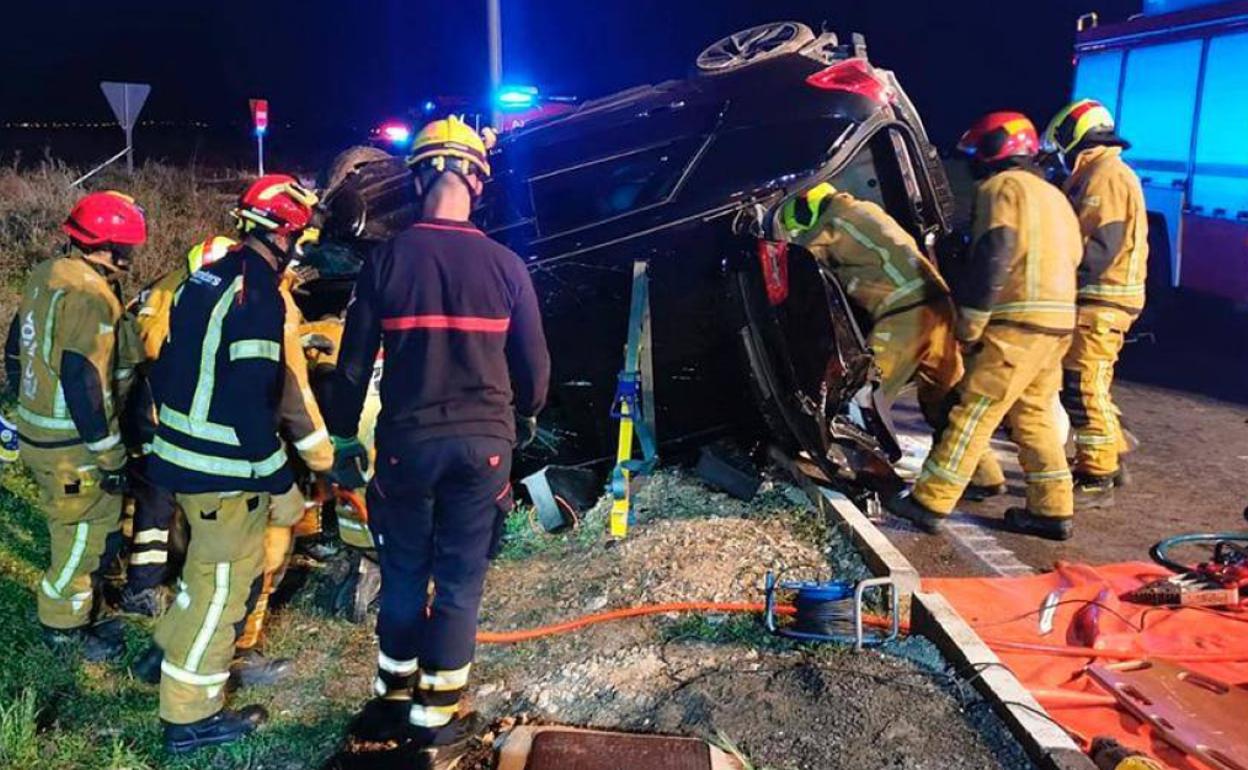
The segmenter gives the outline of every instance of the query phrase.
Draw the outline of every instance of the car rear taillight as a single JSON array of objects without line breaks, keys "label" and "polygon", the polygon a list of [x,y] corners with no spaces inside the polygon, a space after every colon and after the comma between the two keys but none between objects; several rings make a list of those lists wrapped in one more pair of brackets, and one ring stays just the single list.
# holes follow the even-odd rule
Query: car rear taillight
[{"label": "car rear taillight", "polygon": [[758,254],[766,292],[769,303],[773,306],[777,306],[786,301],[789,295],[788,243],[762,240],[758,240]]},{"label": "car rear taillight", "polygon": [[810,85],[823,90],[840,91],[860,95],[880,104],[891,101],[894,97],[891,88],[884,82],[876,77],[871,67],[864,59],[852,58],[837,63],[808,77],[806,82]]}]

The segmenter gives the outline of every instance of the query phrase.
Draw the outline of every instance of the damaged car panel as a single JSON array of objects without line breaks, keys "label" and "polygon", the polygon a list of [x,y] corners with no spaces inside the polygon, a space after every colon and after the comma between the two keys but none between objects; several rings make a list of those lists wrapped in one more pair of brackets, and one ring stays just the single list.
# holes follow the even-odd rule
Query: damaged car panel
[{"label": "damaged car panel", "polygon": [[[833,35],[793,34],[792,30],[728,43],[729,49],[753,38],[774,46],[754,56],[750,51],[686,79],[631,90],[582,105],[573,112],[505,134],[490,158],[494,171],[475,219],[487,233],[516,251],[527,262],[538,292],[555,369],[549,408],[542,418],[545,439],[526,456],[526,465],[571,464],[609,458],[614,453],[615,425],[609,418],[627,325],[633,261],[650,263],[657,422],[662,443],[700,441],[717,433],[767,424],[772,440],[809,456],[827,476],[884,488],[893,480],[889,464],[898,451],[890,426],[872,399],[873,365],[853,309],[833,277],[800,248],[774,244],[774,214],[786,199],[823,180],[882,205],[921,243],[932,245],[947,231],[952,201],[942,169],[917,116],[892,74],[870,66],[860,37],[842,47]],[[326,248],[339,244],[358,253],[371,237],[358,223],[379,220],[396,227],[410,201],[394,197],[395,183],[365,182],[364,164],[327,193],[331,215]],[[344,303],[350,275],[323,275],[319,281]],[[403,175],[394,167],[372,177]]]}]

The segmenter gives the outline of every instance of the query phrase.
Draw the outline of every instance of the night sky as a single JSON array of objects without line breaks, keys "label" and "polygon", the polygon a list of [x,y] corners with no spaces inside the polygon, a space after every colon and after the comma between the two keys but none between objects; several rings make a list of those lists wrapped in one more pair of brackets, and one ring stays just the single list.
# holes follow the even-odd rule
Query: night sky
[{"label": "night sky", "polygon": [[[418,0],[270,0],[266,2],[20,0],[6,8],[6,43],[0,50],[0,120],[104,120],[110,115],[96,85],[100,79],[134,79],[155,85],[144,119],[245,122],[247,96],[268,96],[275,121],[312,125],[373,124],[434,94],[476,94],[485,90],[485,1],[422,2]],[[1119,20],[1139,10],[1139,0],[1035,0],[1025,3],[978,0],[959,2],[816,2],[805,0],[504,0],[505,62],[509,81],[538,83],[545,92],[591,96],[687,73],[700,48],[722,35],[763,21],[790,18],[841,32],[865,32],[874,63],[896,70],[939,143],[951,143],[970,118],[990,108],[1022,109],[1041,122],[1068,96],[1074,18],[1095,6],[1104,19]]]}]

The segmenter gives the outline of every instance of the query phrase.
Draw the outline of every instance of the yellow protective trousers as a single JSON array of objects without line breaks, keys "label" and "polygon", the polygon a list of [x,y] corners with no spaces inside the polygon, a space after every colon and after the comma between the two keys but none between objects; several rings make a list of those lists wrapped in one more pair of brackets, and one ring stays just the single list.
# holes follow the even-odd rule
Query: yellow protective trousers
[{"label": "yellow protective trousers", "polygon": [[181,592],[156,626],[155,640],[164,652],[160,690],[160,717],[173,724],[188,724],[211,716],[223,708],[225,687],[237,640],[250,604],[258,593],[264,558],[264,541],[271,497],[266,493],[228,493],[177,494],[177,501],[185,514],[192,533],[183,572]]},{"label": "yellow protective trousers", "polygon": [[269,611],[269,605],[272,594],[281,583],[284,577],[293,552],[294,540],[294,533],[291,527],[285,527],[268,524],[264,535],[262,576],[259,591],[246,617],[241,634],[236,642],[236,650],[248,650],[258,647],[262,639]]},{"label": "yellow protective trousers", "polygon": [[92,619],[96,589],[101,568],[108,559],[118,557],[122,542],[120,527],[123,498],[119,495],[109,495],[99,488],[99,472],[94,454],[82,444],[56,448],[41,448],[22,442],[20,449],[21,459],[31,471],[40,490],[40,506],[47,518],[51,549],[50,563],[37,591],[38,618],[46,626],[59,629],[76,628],[88,624]]},{"label": "yellow protective trousers", "polygon": [[1125,342],[1125,336],[1134,321],[1133,315],[1118,308],[1083,304],[1078,311],[1077,327],[1071,347],[1063,362],[1064,376],[1062,394],[1062,403],[1070,417],[1075,438],[1076,452],[1073,470],[1077,473],[1101,477],[1112,476],[1119,471],[1119,454],[1126,445],[1119,419],[1119,413],[1111,394],[1115,366]]},{"label": "yellow protective trousers", "polygon": [[913,490],[914,499],[939,515],[951,513],[971,479],[977,463],[989,448],[991,436],[1004,419],[1008,418],[1012,437],[1019,447],[1019,458],[1025,474],[1028,510],[1037,515],[1061,518],[1073,516],[1072,477],[1053,417],[1053,404],[1061,385],[1061,362],[1070,344],[1070,337],[1041,333],[1006,324],[988,325],[976,350],[967,357],[967,374],[957,390],[958,398]]},{"label": "yellow protective trousers", "polygon": [[[936,428],[945,423],[948,397],[964,376],[963,358],[956,336],[956,311],[951,299],[942,297],[924,304],[880,318],[873,327],[867,341],[881,375],[880,393],[890,406],[908,382],[915,381],[920,409],[930,425]],[[984,486],[996,486],[1006,483],[1004,472],[994,453],[990,450],[983,453],[973,476],[973,483]]]}]

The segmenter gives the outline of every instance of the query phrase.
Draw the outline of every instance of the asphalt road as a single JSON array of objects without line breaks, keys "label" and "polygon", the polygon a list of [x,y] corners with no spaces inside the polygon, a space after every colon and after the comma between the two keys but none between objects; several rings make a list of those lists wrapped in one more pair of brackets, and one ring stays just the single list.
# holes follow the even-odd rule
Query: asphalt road
[{"label": "asphalt road", "polygon": [[[1142,340],[1126,347],[1114,392],[1125,421],[1142,443],[1127,459],[1132,483],[1117,491],[1112,507],[1076,512],[1076,537],[1062,544],[1018,535],[1000,529],[1005,508],[1023,504],[1022,476],[1011,446],[1002,440],[996,444],[1011,479],[1008,495],[982,504],[964,503],[955,516],[953,532],[931,537],[886,514],[877,522],[922,573],[933,576],[1010,574],[1049,569],[1057,560],[1096,563],[1147,560],[1149,547],[1162,538],[1182,532],[1248,529],[1242,514],[1248,502],[1248,353],[1243,346],[1246,324],[1242,317],[1229,313],[1215,320],[1185,316],[1181,324],[1170,324],[1152,341]],[[899,428],[918,438],[926,431],[912,404],[898,405]]]}]

